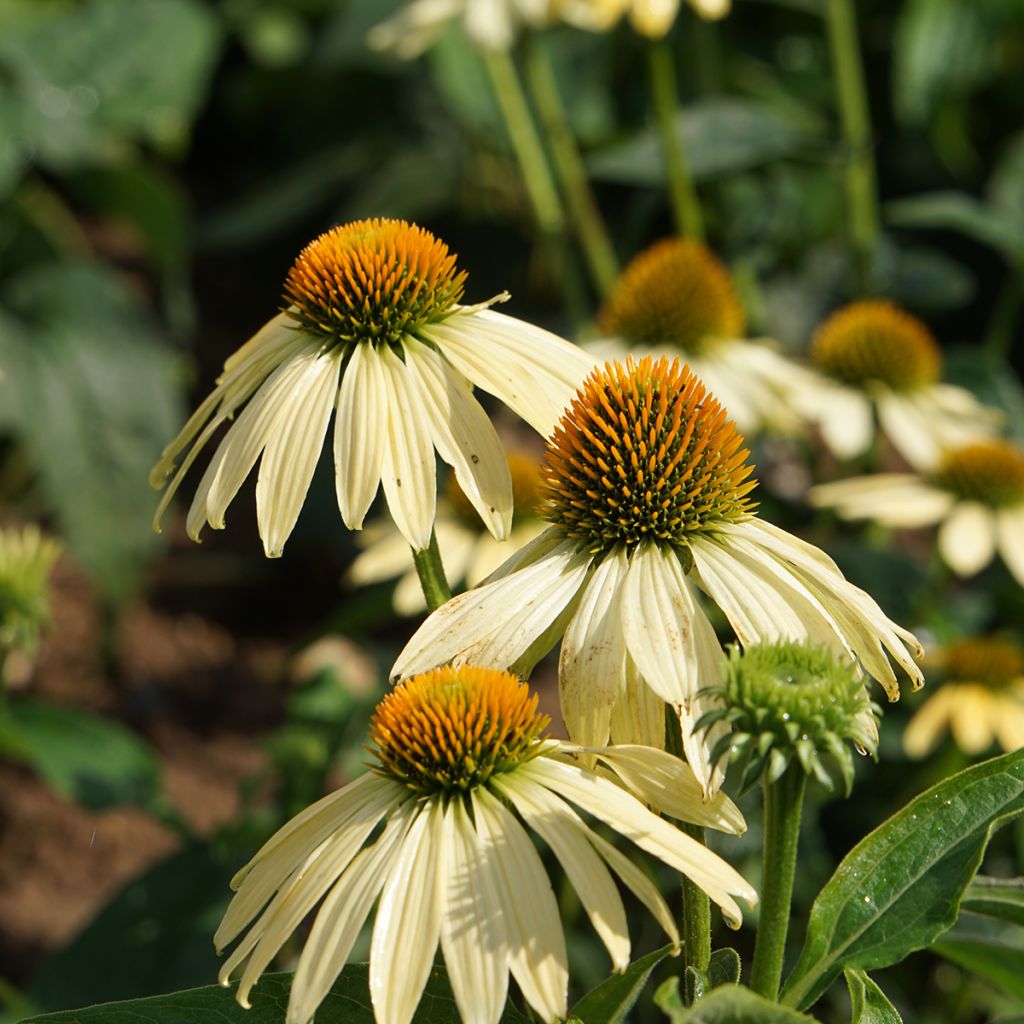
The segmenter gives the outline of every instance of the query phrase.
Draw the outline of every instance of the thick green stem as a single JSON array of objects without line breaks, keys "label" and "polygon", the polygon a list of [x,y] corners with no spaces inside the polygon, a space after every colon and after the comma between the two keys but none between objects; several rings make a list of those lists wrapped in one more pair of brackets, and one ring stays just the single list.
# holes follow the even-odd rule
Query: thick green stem
[{"label": "thick green stem", "polygon": [[802,809],[807,777],[801,766],[794,762],[776,783],[764,783],[764,821],[763,870],[761,904],[750,985],[754,991],[773,1001],[777,1000],[783,965],[790,914]]},{"label": "thick green stem", "polygon": [[452,595],[444,570],[436,538],[436,533],[432,531],[428,547],[419,551],[413,549],[413,558],[429,612],[433,611],[449,600]]},{"label": "thick green stem", "polygon": [[543,147],[526,100],[515,65],[507,52],[486,48],[481,52],[493,87],[538,225],[545,234],[556,235],[564,231],[564,214]]},{"label": "thick green stem", "polygon": [[[691,966],[702,972],[708,970],[711,953],[711,913],[709,896],[699,885],[684,876],[682,887],[683,897],[683,909],[684,969]],[[703,845],[705,841],[705,831],[704,827],[683,823],[683,830]],[[685,996],[687,1005],[691,1005],[694,998],[691,979],[686,977]]]},{"label": "thick green stem", "polygon": [[600,293],[605,296],[617,277],[618,265],[613,246],[591,187],[583,160],[574,137],[568,115],[560,94],[556,78],[547,52],[539,39],[527,37],[524,44],[526,81],[548,141],[554,164],[572,220],[580,241],[589,271]]},{"label": "thick green stem", "polygon": [[700,241],[704,241],[704,226],[702,213],[694,182],[690,173],[680,129],[680,113],[673,56],[665,38],[648,42],[648,65],[653,106],[663,149],[671,204],[678,233],[682,236]]},{"label": "thick green stem", "polygon": [[876,175],[872,149],[872,129],[853,0],[826,0],[825,10],[837,96],[846,151],[844,177],[851,243],[861,292],[867,291],[870,282],[871,258],[879,235],[879,220]]}]

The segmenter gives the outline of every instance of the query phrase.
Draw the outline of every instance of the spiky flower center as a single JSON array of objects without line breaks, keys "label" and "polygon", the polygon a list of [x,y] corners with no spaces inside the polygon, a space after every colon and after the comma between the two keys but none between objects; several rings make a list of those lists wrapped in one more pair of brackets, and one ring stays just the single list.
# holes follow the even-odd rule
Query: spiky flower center
[{"label": "spiky flower center", "polygon": [[444,317],[463,295],[466,274],[457,270],[455,256],[432,233],[403,220],[378,218],[333,227],[305,247],[290,270],[284,286],[285,301],[292,316],[304,330],[339,345],[353,345],[363,342],[377,346],[398,344],[402,337]]},{"label": "spiky flower center", "polygon": [[523,680],[505,671],[473,666],[447,666],[408,678],[388,694],[373,712],[370,735],[380,772],[421,793],[459,794],[486,783],[494,774],[509,771],[539,753],[541,737],[550,720],[537,711],[537,697]]},{"label": "spiky flower center", "polygon": [[890,302],[882,300],[867,300],[853,303],[837,311],[818,328],[811,346],[811,359],[820,370],[844,383],[861,388],[874,383],[882,383],[895,390],[910,391],[936,383],[941,375],[941,354],[935,339],[924,323]]},{"label": "spiky flower center", "polygon": [[977,683],[992,689],[1005,689],[1024,675],[1024,653],[1018,645],[1010,641],[995,637],[979,637],[956,642],[946,651],[946,666],[950,679],[954,681]]},{"label": "spiky flower center", "polygon": [[952,493],[962,500],[978,502],[987,506],[996,508],[1016,505],[1024,502],[1024,453],[1015,445],[1005,440],[987,440],[973,443],[950,452],[943,459],[934,475],[934,484]]},{"label": "spiky flower center", "polygon": [[675,359],[645,357],[637,363],[630,357],[624,364],[614,361],[592,371],[550,438],[542,471],[543,517],[595,553],[623,545],[631,547],[646,539],[680,545],[694,532],[748,517],[754,504],[746,497],[755,486],[742,438],[722,407],[690,369]]},{"label": "spiky flower center", "polygon": [[711,755],[715,759],[731,754],[746,759],[743,784],[748,785],[765,772],[774,781],[794,759],[830,787],[830,777],[820,757],[829,754],[839,766],[848,790],[852,781],[852,760],[847,742],[872,752],[878,742],[874,721],[878,711],[865,690],[864,679],[853,660],[809,643],[783,641],[749,646],[745,652],[731,648],[722,686],[712,689],[724,706],[697,724],[702,728],[722,719],[730,724],[733,732],[721,739]]},{"label": "spiky flower center", "polygon": [[691,356],[704,352],[720,340],[742,337],[745,330],[745,313],[728,271],[709,249],[699,243],[670,237],[655,244],[634,258],[619,278],[599,315],[599,327],[606,333],[623,339],[632,346],[646,348],[671,347]]},{"label": "spiky flower center", "polygon": [[[511,451],[507,456],[512,485],[513,499],[513,524],[537,518],[540,507],[540,465],[536,459]],[[453,508],[460,519],[475,530],[482,524],[478,513],[452,474],[448,479],[447,494]]]}]

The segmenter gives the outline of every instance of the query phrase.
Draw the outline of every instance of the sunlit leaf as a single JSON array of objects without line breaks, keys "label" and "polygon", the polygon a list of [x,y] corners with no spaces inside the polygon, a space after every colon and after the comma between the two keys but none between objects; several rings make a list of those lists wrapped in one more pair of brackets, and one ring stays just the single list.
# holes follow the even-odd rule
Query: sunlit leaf
[{"label": "sunlit leaf", "polygon": [[574,1019],[586,1024],[621,1024],[636,1002],[647,983],[654,968],[669,954],[671,947],[666,946],[634,961],[622,974],[612,975],[582,998],[570,1011],[570,1020]]}]

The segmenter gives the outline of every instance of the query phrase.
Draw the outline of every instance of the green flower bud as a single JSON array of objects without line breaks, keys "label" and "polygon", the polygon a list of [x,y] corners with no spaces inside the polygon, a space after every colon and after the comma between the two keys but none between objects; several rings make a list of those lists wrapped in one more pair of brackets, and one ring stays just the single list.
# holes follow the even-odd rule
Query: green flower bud
[{"label": "green flower bud", "polygon": [[879,707],[869,698],[858,663],[821,647],[805,643],[784,641],[753,646],[742,652],[735,647],[730,650],[722,685],[707,690],[719,699],[723,706],[701,717],[696,728],[707,729],[718,722],[728,723],[731,731],[720,739],[711,752],[713,763],[725,758],[742,762],[741,786],[745,791],[764,774],[770,783],[780,778],[794,759],[828,788],[833,789],[833,778],[823,756],[838,766],[848,796],[852,787],[854,770],[850,742],[862,752],[876,756]]}]

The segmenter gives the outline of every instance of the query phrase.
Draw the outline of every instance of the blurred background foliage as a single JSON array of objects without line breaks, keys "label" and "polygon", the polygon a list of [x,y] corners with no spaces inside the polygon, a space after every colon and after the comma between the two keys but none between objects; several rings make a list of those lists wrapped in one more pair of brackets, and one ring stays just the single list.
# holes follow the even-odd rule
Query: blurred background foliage
[{"label": "blurred background foliage", "polygon": [[[596,298],[573,246],[538,232],[481,59],[455,27],[420,61],[402,63],[366,48],[366,31],[398,5],[389,0],[0,0],[0,499],[4,521],[40,520],[63,539],[70,555],[55,575],[55,628],[1,732],[0,849],[0,992],[10,1016],[210,982],[217,972],[210,937],[240,857],[282,820],[360,763],[366,715],[406,626],[395,621],[387,585],[353,596],[340,584],[355,547],[338,525],[329,466],[317,481],[285,559],[271,564],[260,557],[250,501],[235,503],[230,531],[187,547],[179,520],[154,535],[147,471],[228,354],[279,308],[282,277],[303,243],[334,222],[387,214],[419,220],[448,241],[469,273],[468,301],[511,290],[509,311],[575,338],[587,336]],[[1006,360],[1018,360],[1024,285],[1024,0],[860,0],[858,11],[874,128],[883,222],[870,286],[928,320],[947,352],[950,378],[1009,411],[1011,434],[1024,440],[1024,399]],[[738,0],[728,20],[710,25],[684,11],[670,40],[679,60],[684,134],[713,246],[729,264],[741,288],[753,329],[800,353],[823,315],[856,294],[845,225],[840,137],[821,0]],[[557,27],[534,41],[549,52],[621,263],[670,229],[661,149],[650,118],[641,42],[626,29],[598,36]],[[775,520],[805,526],[900,622],[952,633],[1020,619],[1024,602],[1002,568],[936,600],[918,560],[863,532],[840,531],[785,499],[765,499]],[[910,771],[899,749],[899,710],[884,725],[880,768],[861,764],[864,799],[850,804],[817,796],[799,897],[806,905],[838,856],[899,803],[966,761],[951,747]],[[916,1022],[973,1022],[1024,1006],[1024,993],[922,956],[891,972],[885,988]],[[604,959],[583,926],[570,936],[581,988],[604,976]],[[757,825],[727,852],[756,882]],[[290,655],[321,636],[354,635],[362,649],[330,641],[296,666]],[[1017,839],[1007,836],[992,857],[1012,858]],[[57,849],[70,882],[45,864]],[[654,935],[636,934],[637,950],[653,947]]]}]

